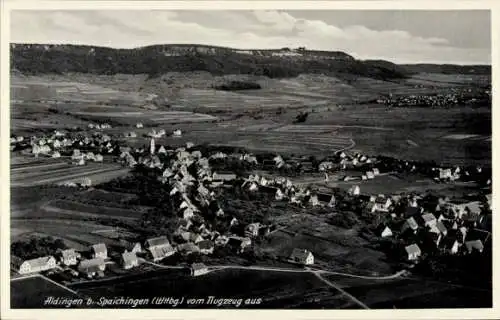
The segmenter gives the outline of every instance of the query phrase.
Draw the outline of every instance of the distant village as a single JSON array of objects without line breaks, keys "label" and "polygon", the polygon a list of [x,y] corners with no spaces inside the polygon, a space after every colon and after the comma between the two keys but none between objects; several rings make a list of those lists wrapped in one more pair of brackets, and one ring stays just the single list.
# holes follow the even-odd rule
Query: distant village
[{"label": "distant village", "polygon": [[[343,207],[350,203],[361,203],[363,212],[381,215],[385,218],[371,230],[380,239],[395,239],[400,260],[415,264],[426,254],[458,255],[481,254],[491,236],[491,174],[479,166],[463,167],[455,166],[447,167],[429,163],[412,162],[390,158],[340,152],[324,159],[290,158],[276,154],[263,157],[249,153],[230,153],[204,150],[189,142],[185,146],[173,149],[155,142],[167,134],[164,130],[151,130],[149,147],[132,148],[106,134],[107,124],[88,126],[95,131],[91,134],[57,132],[37,137],[11,136],[11,150],[39,157],[66,158],[78,167],[90,162],[117,161],[128,167],[142,166],[158,173],[157,178],[169,191],[168,195],[176,205],[180,225],[174,233],[152,237],[143,242],[120,239],[122,246],[110,249],[103,243],[95,243],[85,253],[69,248],[58,250],[56,254],[23,261],[13,256],[12,261],[14,267],[21,275],[60,269],[68,273],[70,278],[81,277],[89,279],[105,276],[105,270],[110,263],[119,265],[126,271],[146,262],[156,264],[175,254],[186,256],[195,253],[210,256],[216,247],[229,247],[236,255],[251,249],[255,238],[271,233],[277,227],[257,221],[243,225],[234,217],[226,217],[230,224],[228,231],[222,232],[197,221],[207,211],[220,217],[227,215],[217,198],[217,188],[238,186],[249,193],[270,195],[275,201],[306,208],[320,207],[334,211],[339,210],[339,193],[322,193],[308,187],[294,184],[291,179],[280,175],[291,171],[303,173],[321,173],[327,183],[334,172],[350,172],[341,177],[341,181],[354,183],[342,198]],[[417,194],[365,194],[362,189],[363,181],[376,179],[383,174],[394,173],[421,173],[439,183],[455,181],[475,181],[485,188],[484,195],[467,200],[458,200],[445,197],[430,198]],[[212,165],[226,161],[242,164],[247,167],[275,173],[280,176],[251,174],[243,176],[229,170],[214,170]],[[288,258],[289,262],[301,265],[315,265],[314,252],[296,247]],[[207,273],[209,267],[201,263],[193,263],[190,268],[193,276]],[[70,187],[92,188],[93,184],[89,178],[83,178],[80,183],[66,183]],[[180,129],[169,134],[174,137],[183,135]],[[121,140],[137,136],[131,131]],[[142,128],[143,124],[137,123],[136,128]]]},{"label": "distant village", "polygon": [[461,105],[474,105],[483,103],[486,101],[491,104],[491,88],[486,89],[479,92],[474,92],[470,89],[464,90],[452,88],[450,93],[445,94],[427,95],[412,95],[396,96],[390,95],[386,98],[378,99],[376,103],[384,104],[393,107],[408,107],[412,106],[433,107],[441,107]]}]

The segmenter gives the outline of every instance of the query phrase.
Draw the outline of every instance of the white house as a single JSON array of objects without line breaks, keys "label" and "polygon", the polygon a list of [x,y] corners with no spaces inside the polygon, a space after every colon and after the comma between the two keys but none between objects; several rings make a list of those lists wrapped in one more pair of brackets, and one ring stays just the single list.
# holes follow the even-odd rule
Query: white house
[{"label": "white house", "polygon": [[76,265],[77,263],[77,254],[74,249],[67,249],[61,251],[61,263],[64,265],[69,266]]},{"label": "white house", "polygon": [[44,271],[52,269],[56,267],[56,259],[52,256],[47,256],[38,258],[35,259],[27,260],[22,263],[19,268],[19,273],[22,274],[26,274]]},{"label": "white house", "polygon": [[420,257],[422,252],[417,244],[412,244],[410,245],[405,247],[405,252],[406,250],[408,260],[412,261],[416,260]]},{"label": "white house", "polygon": [[310,265],[314,264],[314,258],[313,254],[309,251],[305,249],[294,248],[290,257],[291,261],[306,265]]},{"label": "white house", "polygon": [[382,238],[389,237],[393,235],[392,230],[387,226],[384,227],[386,228],[383,228],[380,234],[380,235]]},{"label": "white house", "polygon": [[91,249],[92,255],[93,258],[97,258],[106,259],[107,257],[107,249],[105,244],[104,243],[100,243],[98,244],[92,245]]},{"label": "white house", "polygon": [[139,265],[139,262],[135,252],[131,252],[125,251],[121,256],[121,261],[123,268],[127,270],[135,267]]},{"label": "white house", "polygon": [[191,275],[194,276],[199,276],[208,273],[208,268],[205,264],[201,263],[193,263],[191,266]]}]

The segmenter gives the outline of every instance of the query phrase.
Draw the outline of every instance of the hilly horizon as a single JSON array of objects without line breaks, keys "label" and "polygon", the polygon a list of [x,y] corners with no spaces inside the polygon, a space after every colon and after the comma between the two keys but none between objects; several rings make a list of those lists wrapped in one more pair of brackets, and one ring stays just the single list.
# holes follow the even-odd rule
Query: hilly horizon
[{"label": "hilly horizon", "polygon": [[344,78],[363,77],[386,80],[402,79],[417,73],[478,74],[491,74],[491,65],[464,65],[421,63],[411,64],[396,64],[386,60],[359,60],[342,51],[325,51],[308,49],[304,47],[272,49],[238,49],[219,46],[191,44],[171,44],[144,46],[131,49],[118,49],[107,47],[87,45],[57,44],[37,44],[11,43],[11,69],[27,74],[65,73],[74,72],[97,74],[147,74],[151,77],[157,77],[168,72],[206,71],[215,75],[238,74],[263,75],[272,78],[280,78],[295,77],[302,73],[325,74]]}]

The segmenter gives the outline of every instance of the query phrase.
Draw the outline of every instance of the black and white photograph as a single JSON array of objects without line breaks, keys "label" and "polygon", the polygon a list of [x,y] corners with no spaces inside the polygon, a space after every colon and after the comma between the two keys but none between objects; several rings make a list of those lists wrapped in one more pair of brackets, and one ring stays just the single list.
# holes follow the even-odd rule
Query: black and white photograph
[{"label": "black and white photograph", "polygon": [[206,9],[129,9],[125,8],[27,9],[9,10],[8,55],[9,70],[2,70],[8,82],[8,138],[7,163],[10,215],[1,229],[8,234],[10,268],[8,285],[10,309],[131,309],[304,310],[493,309],[492,128],[492,11],[487,9],[448,10],[416,9],[287,9],[213,9],[205,0]]}]

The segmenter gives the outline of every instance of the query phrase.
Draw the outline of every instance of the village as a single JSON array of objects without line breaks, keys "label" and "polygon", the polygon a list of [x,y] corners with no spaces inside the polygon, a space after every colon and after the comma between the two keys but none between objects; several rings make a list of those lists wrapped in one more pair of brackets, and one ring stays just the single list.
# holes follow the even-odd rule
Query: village
[{"label": "village", "polygon": [[[349,228],[348,217],[341,214],[348,211],[363,217],[376,242],[389,241],[391,245],[384,249],[388,255],[403,263],[409,270],[425,257],[481,254],[491,242],[491,173],[479,166],[464,167],[454,166],[449,167],[345,152],[339,152],[323,159],[300,158],[277,154],[257,155],[246,152],[226,152],[190,143],[176,149],[155,142],[167,134],[164,130],[152,130],[149,136],[149,146],[138,148],[129,147],[120,139],[104,133],[111,126],[103,124],[88,126],[94,133],[82,132],[73,133],[58,131],[39,137],[11,136],[11,151],[38,158],[65,158],[75,166],[84,166],[89,162],[119,162],[123,167],[138,168],[162,185],[173,210],[169,213],[178,224],[171,234],[156,234],[148,238],[136,239],[120,238],[120,246],[109,247],[104,243],[96,243],[83,252],[62,246],[49,255],[32,257],[28,259],[12,256],[13,270],[22,275],[42,273],[69,283],[124,274],[107,271],[118,268],[131,273],[142,265],[162,267],[164,262],[177,255],[184,258],[171,260],[168,266],[186,268],[194,277],[211,271],[210,260],[204,265],[200,256],[210,257],[221,248],[229,248],[228,254],[243,256],[257,246],[256,239],[266,236],[282,226],[270,221],[259,221],[258,217],[243,221],[226,214],[218,196],[221,189],[230,191],[236,188],[256,197],[264,196],[288,205],[312,210],[319,208],[336,213],[338,224]],[[481,192],[466,199],[451,199],[445,196],[429,196],[413,192],[405,194],[368,194],[363,191],[363,182],[377,179],[394,172],[426,175],[439,185],[460,181],[475,182],[482,186]],[[347,189],[330,193],[292,182],[295,175],[314,174],[324,175],[324,182],[328,183],[336,173],[337,181],[354,183]],[[292,266],[318,266],[314,252],[297,247],[287,256],[279,258]],[[63,186],[79,189],[95,188],[89,177],[83,177],[77,182],[64,183]],[[179,138],[183,133],[177,129],[170,136]],[[143,124],[137,123],[136,128],[142,128]]]},{"label": "village", "polygon": [[476,105],[487,102],[487,103],[491,103],[491,87],[484,89],[474,93],[471,89],[459,89],[455,88],[451,89],[449,93],[445,94],[427,95],[416,95],[394,96],[392,94],[388,97],[384,99],[378,99],[377,102],[392,107],[408,107],[412,106],[431,107],[451,107],[459,105]]}]

